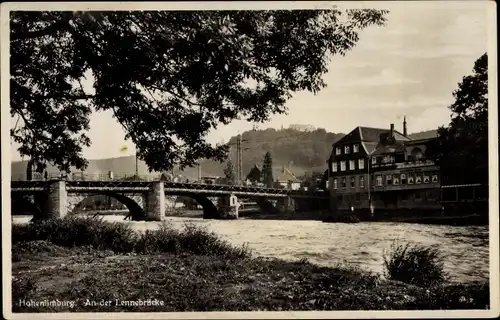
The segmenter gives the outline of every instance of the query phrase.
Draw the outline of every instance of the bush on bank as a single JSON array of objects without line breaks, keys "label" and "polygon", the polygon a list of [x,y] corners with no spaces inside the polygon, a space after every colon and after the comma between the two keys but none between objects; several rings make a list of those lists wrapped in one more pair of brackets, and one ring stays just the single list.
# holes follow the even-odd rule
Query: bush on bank
[{"label": "bush on bank", "polygon": [[[13,243],[36,241],[45,241],[61,247],[89,247],[99,250],[108,250],[118,253],[129,253],[133,252],[141,254],[164,253],[188,253],[202,255],[219,255],[234,258],[245,258],[251,255],[250,250],[246,247],[235,247],[223,240],[213,233],[193,225],[185,225],[183,230],[174,229],[166,225],[161,225],[158,230],[149,230],[142,234],[135,232],[128,224],[104,221],[100,218],[68,216],[62,219],[51,219],[33,222],[25,225],[12,225],[12,239]],[[22,247],[14,245],[13,249]],[[13,255],[17,253],[13,251]]]},{"label": "bush on bank", "polygon": [[433,286],[441,284],[447,280],[448,276],[444,269],[444,260],[437,248],[420,246],[421,245],[412,245],[408,243],[404,245],[393,243],[390,252],[384,254],[385,275],[388,279],[395,280],[423,287]]}]

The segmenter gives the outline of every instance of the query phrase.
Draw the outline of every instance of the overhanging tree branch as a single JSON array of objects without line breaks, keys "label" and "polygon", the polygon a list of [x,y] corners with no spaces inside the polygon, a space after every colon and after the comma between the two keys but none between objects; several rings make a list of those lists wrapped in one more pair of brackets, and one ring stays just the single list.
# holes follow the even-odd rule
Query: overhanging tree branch
[{"label": "overhanging tree branch", "polygon": [[21,40],[32,39],[50,35],[69,26],[69,18],[68,20],[64,19],[66,20],[61,20],[54,23],[43,29],[35,31],[19,32],[17,32],[11,33],[10,38],[11,41],[16,40]]}]

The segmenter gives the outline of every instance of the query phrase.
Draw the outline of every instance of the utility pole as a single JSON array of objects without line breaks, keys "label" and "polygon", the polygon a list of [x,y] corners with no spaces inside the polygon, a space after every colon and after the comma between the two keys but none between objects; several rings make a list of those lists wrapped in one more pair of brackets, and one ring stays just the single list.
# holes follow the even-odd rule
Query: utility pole
[{"label": "utility pole", "polygon": [[135,174],[137,180],[139,176],[138,173],[138,159],[137,152],[136,150],[135,157]]},{"label": "utility pole", "polygon": [[239,185],[241,185],[242,179],[242,152],[241,143],[242,141],[241,136],[239,133],[237,136],[237,180]]}]

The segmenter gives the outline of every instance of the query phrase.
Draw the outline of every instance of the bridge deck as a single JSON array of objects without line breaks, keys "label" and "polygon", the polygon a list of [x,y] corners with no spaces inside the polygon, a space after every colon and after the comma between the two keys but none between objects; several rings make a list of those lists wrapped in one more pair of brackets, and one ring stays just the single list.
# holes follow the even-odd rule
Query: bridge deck
[{"label": "bridge deck", "polygon": [[[313,193],[299,190],[272,188],[253,186],[243,186],[177,182],[162,181],[166,192],[184,193],[209,194],[215,195],[232,193],[242,196],[246,195],[251,196],[282,197],[290,196],[295,197],[320,198],[327,198],[328,194],[324,191],[318,191]],[[92,180],[88,181],[81,180],[73,181],[69,180],[65,181],[67,190],[74,192],[95,192],[104,191],[127,192],[145,192],[149,190],[151,186],[155,181],[111,180],[99,181]],[[47,181],[11,181],[11,187],[12,191],[21,192],[39,191],[48,190],[51,184],[57,180]]]}]

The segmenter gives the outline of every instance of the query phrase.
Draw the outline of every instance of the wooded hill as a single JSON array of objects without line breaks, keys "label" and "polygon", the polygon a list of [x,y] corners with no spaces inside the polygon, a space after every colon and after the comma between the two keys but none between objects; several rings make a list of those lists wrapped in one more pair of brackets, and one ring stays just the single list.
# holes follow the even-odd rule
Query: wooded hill
[{"label": "wooded hill", "polygon": [[[316,171],[326,171],[326,161],[331,151],[332,144],[339,140],[345,134],[328,132],[324,129],[319,129],[308,131],[302,131],[289,128],[287,129],[271,129],[246,131],[242,135],[242,154],[243,174],[246,175],[255,164],[261,165],[266,152],[270,150],[273,160],[273,165],[276,169],[286,167],[297,176]],[[104,174],[112,170],[116,175],[135,174],[135,160],[134,156],[89,160],[89,166],[85,172],[91,174]],[[226,164],[204,159],[201,163],[201,176],[222,176]],[[27,161],[12,162],[12,175],[13,179],[25,178]],[[192,181],[198,178],[198,168],[186,168],[181,174]],[[414,139],[421,139],[436,136],[436,130],[414,133],[409,136]],[[229,141],[231,148],[230,155],[235,167],[237,158],[236,144],[237,138],[233,137]],[[139,161],[139,175],[150,174],[143,162]],[[50,174],[59,172],[53,167],[49,165],[48,170]],[[175,174],[180,174],[179,169],[174,169]]]}]

